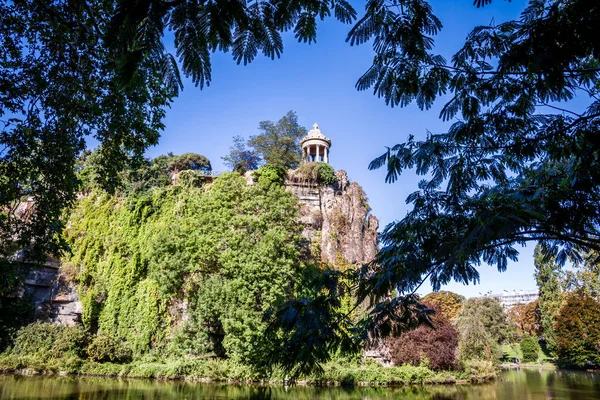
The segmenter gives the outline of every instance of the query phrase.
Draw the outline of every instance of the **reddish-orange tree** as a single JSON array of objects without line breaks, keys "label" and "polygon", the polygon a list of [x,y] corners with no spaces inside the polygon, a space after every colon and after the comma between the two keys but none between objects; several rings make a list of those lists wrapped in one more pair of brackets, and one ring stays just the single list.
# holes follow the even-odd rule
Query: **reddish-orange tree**
[{"label": "reddish-orange tree", "polygon": [[417,365],[428,359],[430,368],[435,370],[450,369],[455,369],[457,365],[458,332],[449,321],[442,313],[435,313],[432,318],[434,328],[424,325],[422,325],[415,329],[402,334],[398,337],[389,340],[392,360],[396,365],[409,364]]},{"label": "reddish-orange tree", "polygon": [[509,320],[516,328],[519,336],[529,335],[539,337],[541,334],[541,315],[538,301],[537,301],[526,304],[518,304],[512,307],[507,313]]}]

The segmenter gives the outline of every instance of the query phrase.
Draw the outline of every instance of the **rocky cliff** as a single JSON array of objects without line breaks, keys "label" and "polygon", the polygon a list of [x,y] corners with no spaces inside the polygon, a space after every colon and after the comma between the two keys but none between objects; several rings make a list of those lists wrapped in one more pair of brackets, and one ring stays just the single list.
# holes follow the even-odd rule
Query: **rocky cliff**
[{"label": "rocky cliff", "polygon": [[[318,185],[311,183],[286,182],[286,188],[298,197],[300,206],[300,223],[304,225],[303,235],[307,238],[312,254],[323,262],[336,268],[345,268],[370,262],[375,256],[378,249],[377,244],[378,219],[371,215],[366,196],[358,183],[349,182],[345,170],[336,171],[337,183],[333,185]],[[42,265],[32,267],[25,282],[24,292],[31,296],[35,304],[37,317],[63,325],[73,325],[80,322],[82,307],[72,282],[63,275],[58,262],[52,260]]]},{"label": "rocky cliff", "polygon": [[303,235],[307,238],[311,245],[311,250],[319,255],[322,262],[339,268],[344,266],[365,264],[373,260],[377,252],[377,231],[379,224],[377,218],[370,214],[370,208],[367,202],[367,197],[358,183],[349,181],[345,171],[341,170],[336,172],[337,184],[325,186],[310,183],[286,182],[286,187],[299,198],[300,206],[300,221],[304,227]]}]

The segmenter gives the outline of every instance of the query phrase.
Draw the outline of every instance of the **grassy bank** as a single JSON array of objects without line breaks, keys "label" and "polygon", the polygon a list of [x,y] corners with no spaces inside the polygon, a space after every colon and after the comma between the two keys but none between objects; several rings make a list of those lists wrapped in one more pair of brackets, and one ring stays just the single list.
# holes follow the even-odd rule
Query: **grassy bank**
[{"label": "grassy bank", "polygon": [[[235,363],[229,360],[207,359],[140,360],[124,364],[94,362],[76,357],[69,357],[54,359],[43,359],[33,356],[20,356],[3,353],[0,357],[0,373],[60,373],[120,377],[209,381],[284,383],[285,376],[282,371],[276,369],[267,373],[259,374],[249,367]],[[486,381],[495,378],[495,370],[491,364],[483,362],[470,362],[463,371],[434,371],[425,366],[406,365],[394,367],[384,367],[375,362],[357,363],[331,363],[325,364],[323,373],[300,377],[299,382],[314,385],[341,385],[354,386],[371,385],[375,386],[386,385],[391,386],[415,384],[448,384]]]}]

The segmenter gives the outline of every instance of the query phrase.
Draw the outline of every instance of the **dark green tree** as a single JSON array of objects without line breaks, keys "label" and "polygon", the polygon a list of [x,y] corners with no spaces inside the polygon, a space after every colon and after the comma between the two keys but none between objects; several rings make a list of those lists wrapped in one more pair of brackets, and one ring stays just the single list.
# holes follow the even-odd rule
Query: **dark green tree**
[{"label": "dark green tree", "polygon": [[234,171],[242,173],[242,174],[249,170],[256,170],[258,167],[260,162],[260,158],[256,152],[248,148],[246,141],[243,137],[238,135],[233,138],[233,144],[230,148],[229,154],[222,158],[227,166]]},{"label": "dark green tree", "polygon": [[562,299],[562,286],[561,267],[551,258],[546,257],[539,244],[534,251],[535,277],[540,293],[539,302],[540,316],[543,340],[547,349],[552,355],[556,355],[556,335],[554,327],[554,321],[560,310]]},{"label": "dark green tree", "polygon": [[520,347],[523,355],[523,362],[537,362],[539,358],[540,347],[538,342],[538,338],[530,335],[526,335],[520,343]]},{"label": "dark green tree", "polygon": [[259,134],[250,137],[248,141],[248,145],[265,163],[286,169],[294,169],[299,166],[302,156],[300,146],[300,141],[307,133],[306,129],[298,124],[297,116],[294,111],[290,111],[275,123],[272,121],[263,121],[259,122]]},{"label": "dark green tree", "polygon": [[167,155],[162,155],[152,160],[152,165],[164,170],[170,173],[174,173],[187,170],[211,170],[212,168],[210,161],[205,156],[194,153],[185,153],[179,156],[170,153]]},{"label": "dark green tree", "polygon": [[[380,306],[382,312],[399,312],[383,305],[391,303],[389,296],[396,288],[402,296],[412,293],[428,278],[435,290],[452,280],[465,283],[479,282],[478,267],[482,261],[505,271],[508,261],[518,259],[517,247],[529,242],[542,242],[544,254],[555,256],[559,265],[570,259],[579,263],[587,251],[600,249],[600,146],[596,138],[600,132],[600,47],[597,39],[600,5],[586,0],[563,1],[531,0],[517,21],[474,27],[460,50],[449,61],[434,52],[434,37],[443,27],[426,0],[367,1],[366,13],[351,30],[348,39],[351,44],[372,43],[375,53],[373,64],[357,83],[358,90],[372,89],[391,106],[405,106],[414,102],[422,109],[429,109],[441,95],[449,99],[440,112],[440,119],[452,122],[447,132],[429,134],[421,141],[410,135],[405,142],[392,147],[369,165],[371,169],[386,167],[386,182],[394,182],[404,170],[413,169],[425,178],[407,200],[413,207],[404,218],[387,226],[381,236],[382,249],[373,265],[365,270],[361,293]],[[580,102],[568,102],[577,96]],[[476,1],[480,6],[490,1]]]},{"label": "dark green tree", "polygon": [[512,339],[514,333],[510,325],[499,301],[493,298],[484,297],[486,298],[471,298],[465,301],[456,323],[460,336],[460,356],[463,361],[471,359],[483,359],[492,361],[500,356],[500,345]]}]

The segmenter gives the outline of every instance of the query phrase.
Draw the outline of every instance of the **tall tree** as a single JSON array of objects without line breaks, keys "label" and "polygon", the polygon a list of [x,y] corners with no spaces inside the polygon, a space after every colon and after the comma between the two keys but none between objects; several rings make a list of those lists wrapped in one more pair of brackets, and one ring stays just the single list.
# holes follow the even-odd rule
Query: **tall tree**
[{"label": "tall tree", "polygon": [[561,307],[560,312],[556,317],[555,329],[556,333],[556,351],[560,359],[571,363],[581,367],[588,365],[598,365],[600,361],[600,302],[583,293],[570,293],[567,297],[564,305]]},{"label": "tall tree", "polygon": [[539,303],[541,323],[543,338],[547,348],[551,354],[556,354],[556,335],[554,327],[554,321],[559,312],[561,305],[562,282],[561,275],[561,269],[559,265],[555,263],[553,259],[545,256],[540,246],[536,246],[534,253],[534,263],[536,268],[535,277],[540,292]]},{"label": "tall tree", "polygon": [[294,111],[290,111],[275,123],[271,121],[260,121],[259,126],[260,134],[249,137],[248,146],[254,150],[255,154],[259,155],[264,162],[271,165],[284,168],[285,170],[298,168],[301,160],[300,140],[307,134],[307,129],[299,125],[296,113]]},{"label": "tall tree", "polygon": [[[377,320],[385,313],[399,312],[391,306],[389,294],[396,288],[403,295],[411,294],[428,278],[435,290],[452,280],[467,283],[479,281],[478,265],[483,261],[504,271],[509,261],[518,258],[517,247],[528,242],[542,242],[545,255],[555,255],[559,265],[568,260],[581,261],[586,251],[600,249],[600,146],[596,138],[600,132],[600,46],[597,38],[600,4],[584,0],[565,1],[531,0],[518,20],[475,27],[450,61],[435,53],[433,36],[441,31],[442,24],[426,0],[379,1],[369,0],[366,6],[366,13],[351,30],[347,40],[352,44],[373,43],[375,54],[373,64],[357,83],[358,90],[372,89],[391,106],[405,106],[414,102],[423,110],[432,107],[438,97],[443,95],[450,100],[441,108],[440,119],[453,122],[447,132],[432,134],[420,141],[410,134],[407,140],[390,148],[370,164],[371,169],[386,167],[386,182],[394,182],[405,169],[412,169],[426,177],[406,200],[413,206],[404,218],[387,226],[381,236],[382,248],[372,269],[366,268],[361,292],[380,305]],[[476,2],[479,7],[490,2],[482,0]],[[580,101],[568,102],[576,96]]]},{"label": "tall tree", "polygon": [[492,360],[500,355],[499,345],[512,339],[513,332],[507,320],[506,315],[501,305],[497,299],[491,298],[471,298],[464,302],[462,310],[457,320],[457,326],[461,339],[460,351],[462,360],[474,359],[481,359]]},{"label": "tall tree", "polygon": [[599,253],[594,251],[589,253],[583,263],[576,265],[573,270],[564,271],[563,280],[565,291],[576,291],[580,293],[584,293],[589,296],[595,298],[596,300],[600,299],[600,260],[598,256]]},{"label": "tall tree", "polygon": [[248,148],[246,141],[243,137],[238,135],[233,138],[233,144],[230,148],[229,154],[222,158],[227,166],[233,170],[242,173],[244,173],[249,170],[254,170],[258,168],[260,161],[260,156],[253,150]]}]

